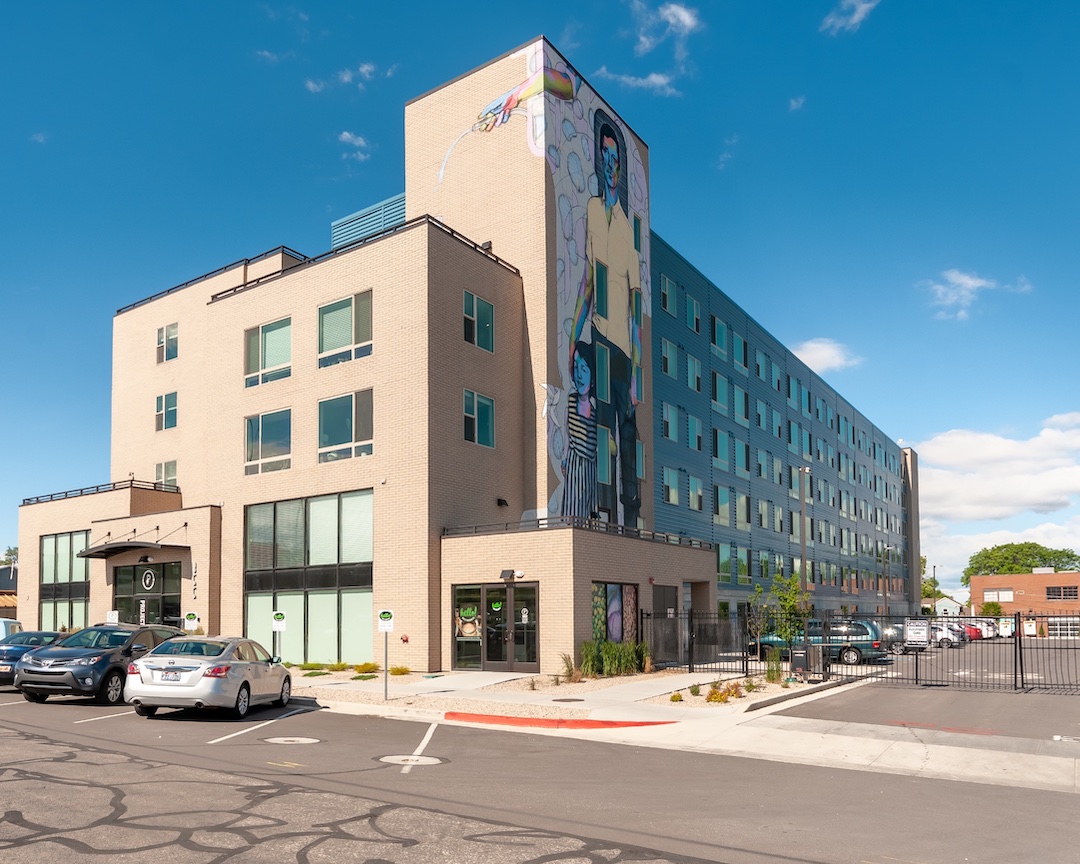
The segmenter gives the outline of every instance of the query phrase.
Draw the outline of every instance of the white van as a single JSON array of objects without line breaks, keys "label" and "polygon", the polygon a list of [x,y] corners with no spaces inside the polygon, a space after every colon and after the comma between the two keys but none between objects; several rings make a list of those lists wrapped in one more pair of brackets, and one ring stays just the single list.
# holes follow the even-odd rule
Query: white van
[{"label": "white van", "polygon": [[12,634],[20,632],[24,629],[20,622],[12,619],[0,618],[0,639],[5,639]]}]

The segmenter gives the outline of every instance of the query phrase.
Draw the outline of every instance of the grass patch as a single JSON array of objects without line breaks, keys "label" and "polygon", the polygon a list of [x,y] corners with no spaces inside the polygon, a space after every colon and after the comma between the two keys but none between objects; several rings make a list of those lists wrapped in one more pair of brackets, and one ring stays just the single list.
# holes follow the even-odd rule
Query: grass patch
[{"label": "grass patch", "polygon": [[379,672],[381,668],[379,663],[369,661],[357,664],[352,668],[359,674],[366,674]]},{"label": "grass patch", "polygon": [[326,668],[326,664],[320,663],[304,663],[299,665],[302,670],[322,670]]},{"label": "grass patch", "polygon": [[322,669],[309,670],[311,671],[304,672],[303,677],[312,677],[325,676],[331,674],[327,671]]},{"label": "grass patch", "polygon": [[375,673],[365,673],[363,674],[359,674],[352,676],[351,680],[370,680],[374,679],[378,677]]},{"label": "grass patch", "polygon": [[342,672],[347,670],[350,668],[350,664],[342,662],[327,664],[326,669],[331,672]]}]

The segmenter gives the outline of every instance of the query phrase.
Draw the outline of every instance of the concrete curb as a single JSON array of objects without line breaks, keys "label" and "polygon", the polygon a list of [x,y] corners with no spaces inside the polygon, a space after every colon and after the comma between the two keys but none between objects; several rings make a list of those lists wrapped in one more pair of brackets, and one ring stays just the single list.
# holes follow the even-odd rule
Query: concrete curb
[{"label": "concrete curb", "polygon": [[444,713],[445,721],[468,723],[555,729],[606,729],[665,725],[681,722],[677,720],[638,721],[545,718],[521,716],[495,715],[450,711]]},{"label": "concrete curb", "polygon": [[758,701],[746,707],[744,713],[747,713],[776,705],[785,702],[809,696],[820,692],[856,682],[841,679],[825,682],[812,688],[779,695]]}]

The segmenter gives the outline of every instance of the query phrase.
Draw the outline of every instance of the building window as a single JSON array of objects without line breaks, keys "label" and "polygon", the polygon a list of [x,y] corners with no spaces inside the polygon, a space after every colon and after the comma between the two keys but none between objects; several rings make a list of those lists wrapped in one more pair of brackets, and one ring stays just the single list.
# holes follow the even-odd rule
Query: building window
[{"label": "building window", "polygon": [[711,390],[712,409],[727,416],[728,406],[728,379],[723,375],[718,372],[714,371],[710,374],[712,379]]},{"label": "building window", "polygon": [[600,343],[595,343],[596,387],[596,397],[603,402],[610,402],[610,356],[608,347]]},{"label": "building window", "polygon": [[594,267],[594,314],[603,318],[608,318],[608,268],[604,263],[597,261]]},{"label": "building window", "polygon": [[701,420],[691,415],[688,415],[688,446],[695,451],[701,451],[703,444],[703,425]]},{"label": "building window", "polygon": [[465,290],[463,300],[464,322],[464,340],[469,343],[493,353],[494,349],[494,309],[493,304]]},{"label": "building window", "polygon": [[721,429],[713,428],[712,433],[712,462],[714,467],[724,470],[729,470],[730,462],[730,438],[729,433]]},{"label": "building window", "polygon": [[662,434],[664,438],[673,441],[678,441],[678,407],[663,402],[662,421]]},{"label": "building window", "polygon": [[717,570],[718,582],[727,583],[731,583],[731,547],[727,544],[717,544]]},{"label": "building window", "polygon": [[645,451],[643,442],[639,439],[635,442],[636,448],[636,460],[635,471],[637,479],[644,480],[646,476],[645,471]]},{"label": "building window", "polygon": [[642,222],[641,217],[635,213],[633,217],[633,227],[634,247],[635,251],[641,252]]},{"label": "building window", "polygon": [[660,305],[663,310],[674,316],[675,314],[676,292],[675,283],[665,275],[661,274],[660,281]]},{"label": "building window", "polygon": [[737,438],[735,440],[735,469],[736,475],[745,479],[749,479],[750,475],[750,448],[748,443]]},{"label": "building window", "polygon": [[731,515],[730,500],[731,492],[729,488],[718,486],[713,486],[713,523],[723,527],[730,527],[731,521]]},{"label": "building window", "polygon": [[742,531],[749,531],[751,524],[751,499],[749,495],[740,493],[736,495],[736,506],[735,510],[736,522],[736,529]]},{"label": "building window", "polygon": [[289,377],[291,373],[291,318],[285,318],[275,322],[246,330],[245,335],[245,387],[252,387]]},{"label": "building window", "polygon": [[1080,599],[1080,586],[1075,585],[1071,586],[1046,586],[1046,598],[1048,601],[1069,600],[1075,600]]},{"label": "building window", "polygon": [[727,327],[725,322],[715,316],[711,316],[711,345],[713,353],[722,356],[726,357],[727,353]]},{"label": "building window", "polygon": [[687,386],[695,392],[701,392],[701,361],[691,355],[687,355]]},{"label": "building window", "polygon": [[89,582],[88,559],[78,557],[78,553],[86,549],[89,544],[89,531],[78,531],[52,535],[45,535],[40,538],[39,557],[39,627],[45,630],[77,630],[87,625],[87,606],[89,594]]},{"label": "building window", "polygon": [[734,412],[733,417],[738,424],[748,428],[750,421],[750,398],[748,392],[737,385],[734,385]]},{"label": "building window", "polygon": [[747,547],[740,547],[737,547],[737,580],[739,585],[748,585],[751,583],[750,572],[750,562],[751,550]]},{"label": "building window", "polygon": [[162,328],[158,328],[157,333],[156,362],[161,363],[176,359],[178,355],[178,323],[172,323]]},{"label": "building window", "polygon": [[688,293],[685,297],[685,322],[687,327],[696,333],[700,333],[700,303]]},{"label": "building window", "polygon": [[246,438],[245,474],[249,475],[287,469],[291,467],[291,408],[245,418]]},{"label": "building window", "polygon": [[611,433],[609,429],[603,426],[597,426],[597,482],[607,485],[611,485]]},{"label": "building window", "polygon": [[733,336],[733,361],[737,369],[745,374],[748,374],[748,345],[745,339],[740,335],[736,333]]},{"label": "building window", "polygon": [[755,371],[758,378],[763,381],[767,381],[768,377],[768,371],[769,361],[766,355],[760,350],[755,350]]},{"label": "building window", "polygon": [[159,431],[176,427],[177,423],[177,393],[173,392],[156,397],[155,430]]},{"label": "building window", "polygon": [[371,291],[366,291],[318,308],[318,352],[318,367],[322,368],[370,355],[372,351],[372,331],[371,314],[372,304]]},{"label": "building window", "polygon": [[677,506],[679,503],[679,486],[678,473],[677,469],[665,467],[663,470],[663,499],[665,503]]},{"label": "building window", "polygon": [[478,394],[470,390],[464,390],[464,439],[488,447],[494,447],[494,399]]},{"label": "building window", "polygon": [[373,390],[367,389],[355,393],[320,401],[318,407],[319,437],[318,462],[323,463],[373,454]]},{"label": "building window", "polygon": [[703,484],[701,479],[692,476],[688,478],[688,502],[690,510],[702,511],[703,507]]},{"label": "building window", "polygon": [[177,481],[176,460],[171,460],[166,462],[158,463],[155,467],[155,483],[160,486],[164,486],[177,487]]},{"label": "building window", "polygon": [[673,378],[677,378],[677,348],[675,344],[666,339],[662,339],[661,364],[661,371]]}]

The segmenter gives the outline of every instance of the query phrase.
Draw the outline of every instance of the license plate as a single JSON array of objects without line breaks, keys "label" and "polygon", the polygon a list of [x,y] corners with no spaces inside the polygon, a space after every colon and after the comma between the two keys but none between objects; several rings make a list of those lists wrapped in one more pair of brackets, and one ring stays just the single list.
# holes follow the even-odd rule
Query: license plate
[{"label": "license plate", "polygon": [[9,665],[0,665],[0,672],[10,672],[12,667]]},{"label": "license plate", "polygon": [[161,681],[180,681],[180,671],[163,671],[161,674]]}]

